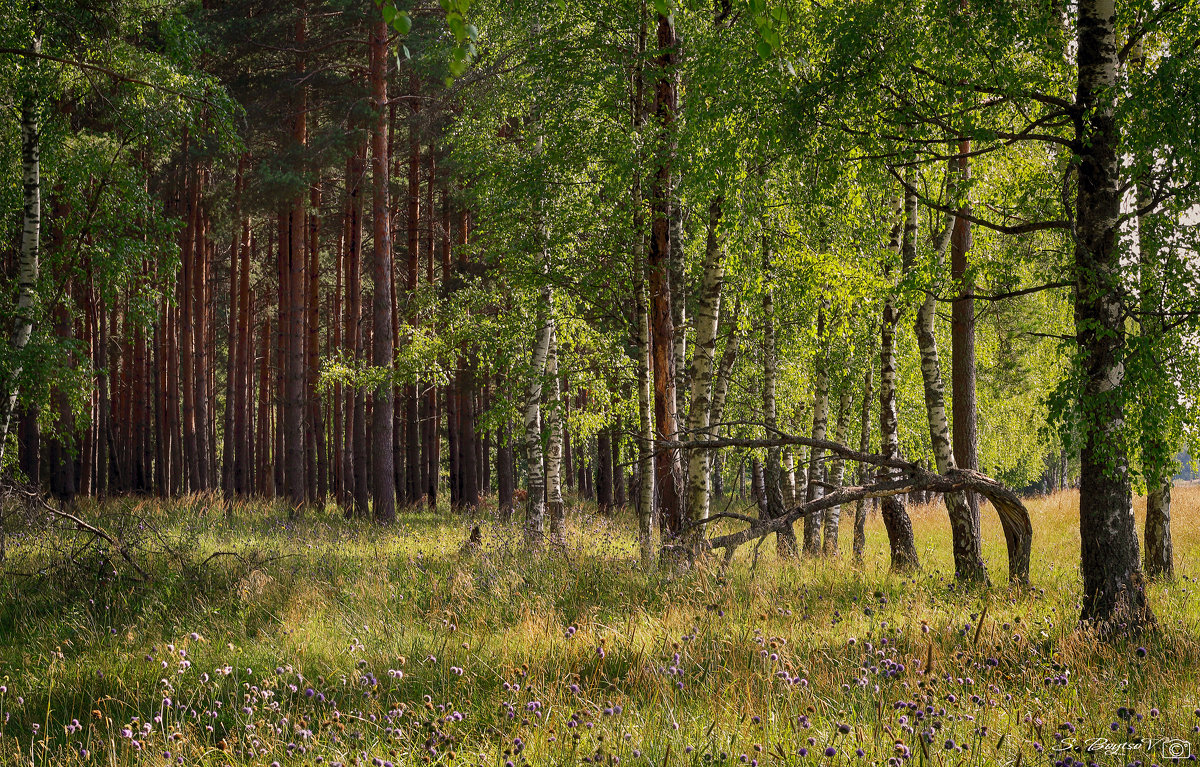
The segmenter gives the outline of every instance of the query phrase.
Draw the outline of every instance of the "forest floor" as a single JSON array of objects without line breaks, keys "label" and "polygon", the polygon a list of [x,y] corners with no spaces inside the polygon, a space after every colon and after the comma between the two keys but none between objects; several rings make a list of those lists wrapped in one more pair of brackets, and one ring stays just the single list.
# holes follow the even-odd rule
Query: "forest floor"
[{"label": "forest floor", "polygon": [[[941,506],[912,509],[924,570],[914,578],[889,575],[886,537],[877,514],[869,520],[866,565],[856,570],[849,561],[779,561],[769,540],[754,567],[748,546],[725,575],[711,562],[684,572],[645,572],[637,565],[632,519],[573,513],[567,547],[531,555],[513,529],[485,521],[480,550],[463,549],[473,521],[447,512],[406,513],[392,530],[343,520],[333,509],[288,524],[282,507],[240,505],[226,518],[218,501],[126,501],[80,510],[90,521],[143,534],[134,553],[151,581],[145,584],[127,565],[101,558],[94,544],[64,560],[67,545],[84,546],[85,536],[64,534],[52,549],[10,538],[8,567],[41,565],[0,582],[0,764],[73,765],[555,765],[1014,764],[1165,764],[1163,757],[1200,747],[1200,486],[1175,492],[1177,580],[1150,586],[1160,628],[1131,643],[1103,646],[1075,630],[1080,592],[1077,496],[1067,492],[1030,502],[1035,534],[1031,590],[960,589],[951,577],[949,528]],[[1005,557],[999,524],[985,507],[985,551],[994,584],[1005,584]]]}]

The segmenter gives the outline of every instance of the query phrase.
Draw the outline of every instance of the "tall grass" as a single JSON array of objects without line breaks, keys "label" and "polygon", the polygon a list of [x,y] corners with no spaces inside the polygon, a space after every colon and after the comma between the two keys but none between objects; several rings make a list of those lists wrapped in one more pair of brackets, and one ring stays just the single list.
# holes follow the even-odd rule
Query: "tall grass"
[{"label": "tall grass", "polygon": [[567,547],[531,553],[514,530],[483,519],[484,545],[464,547],[473,520],[438,511],[409,512],[392,530],[344,521],[333,508],[290,524],[282,507],[239,503],[228,516],[218,501],[121,502],[161,531],[162,552],[143,564],[155,581],[137,584],[124,570],[8,577],[0,590],[0,764],[68,765],[637,764],[1114,764],[1163,762],[1161,737],[1200,742],[1200,611],[1196,601],[1200,487],[1175,491],[1176,580],[1150,586],[1160,628],[1130,645],[1099,644],[1075,629],[1080,600],[1077,496],[1067,492],[1031,501],[1035,537],[1031,590],[1008,589],[1001,528],[985,509],[985,553],[995,587],[966,590],[953,582],[948,522],[940,505],[912,508],[924,571],[908,578],[888,574],[886,538],[878,518],[869,519],[866,561],[779,561],[768,541],[754,558],[748,546],[726,573],[710,561],[685,572],[644,570],[637,564],[633,520],[575,509]]}]

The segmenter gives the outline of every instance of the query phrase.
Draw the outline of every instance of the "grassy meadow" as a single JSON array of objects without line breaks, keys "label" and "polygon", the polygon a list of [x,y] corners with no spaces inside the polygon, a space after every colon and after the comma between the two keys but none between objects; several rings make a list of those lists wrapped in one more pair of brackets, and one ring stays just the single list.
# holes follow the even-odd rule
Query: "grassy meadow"
[{"label": "grassy meadow", "polygon": [[[238,505],[227,518],[219,500],[123,501],[79,511],[100,524],[135,517],[154,557],[138,562],[152,579],[145,584],[119,560],[113,565],[81,536],[64,534],[42,570],[6,575],[0,588],[0,763],[4,765],[532,765],[928,765],[1152,764],[1200,745],[1200,486],[1178,487],[1174,504],[1177,580],[1150,588],[1160,628],[1131,644],[1102,645],[1074,630],[1080,592],[1076,495],[1065,493],[1030,501],[1035,533],[1031,590],[1006,587],[1004,541],[994,514],[983,511],[992,589],[964,591],[953,584],[948,523],[942,506],[912,508],[924,571],[910,578],[889,575],[886,537],[877,514],[869,518],[866,562],[776,560],[773,541],[743,548],[727,573],[708,561],[686,572],[643,571],[637,563],[633,519],[575,509],[567,547],[531,554],[515,529],[484,520],[482,548],[463,547],[473,521],[445,510],[406,513],[392,530],[343,520],[334,509],[289,523],[282,507]],[[65,546],[79,546],[75,566],[49,565]],[[16,556],[29,541],[9,540],[10,565],[36,561]]]}]

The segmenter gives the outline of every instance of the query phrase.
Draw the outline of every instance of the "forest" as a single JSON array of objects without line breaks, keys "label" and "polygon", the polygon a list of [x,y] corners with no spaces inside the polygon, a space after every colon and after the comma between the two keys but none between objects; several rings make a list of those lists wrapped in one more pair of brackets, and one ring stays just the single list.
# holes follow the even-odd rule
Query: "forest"
[{"label": "forest", "polygon": [[394,765],[705,764],[1167,764],[1200,756],[1200,487],[1195,478],[1200,430],[1200,8],[1193,0],[557,0],[545,4],[480,0],[0,0],[0,636],[0,764]]}]

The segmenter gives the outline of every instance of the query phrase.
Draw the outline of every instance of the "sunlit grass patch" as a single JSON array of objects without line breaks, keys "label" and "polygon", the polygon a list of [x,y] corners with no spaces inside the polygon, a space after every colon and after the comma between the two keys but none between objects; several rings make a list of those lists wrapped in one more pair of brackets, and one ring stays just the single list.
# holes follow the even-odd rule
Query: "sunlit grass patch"
[{"label": "sunlit grass patch", "polygon": [[[345,520],[332,508],[289,523],[283,506],[243,503],[228,510],[216,499],[118,502],[156,521],[165,540],[189,545],[145,564],[153,584],[128,578],[6,578],[0,609],[0,763],[51,765],[483,764],[990,764],[1019,759],[1025,764],[1052,764],[1070,758],[1119,764],[1111,754],[1054,750],[1069,745],[1141,743],[1142,737],[1194,740],[1200,747],[1200,623],[1194,567],[1200,532],[1182,522],[1176,525],[1177,580],[1150,586],[1161,629],[1131,644],[1101,645],[1074,630],[1080,596],[1075,494],[1064,493],[1031,502],[1035,539],[1030,591],[1008,589],[1000,526],[984,508],[985,550],[994,587],[963,589],[953,583],[948,525],[938,504],[911,509],[925,570],[907,578],[888,574],[886,538],[876,516],[869,520],[865,567],[855,570],[847,552],[838,560],[780,561],[768,540],[755,563],[748,548],[727,572],[709,560],[685,572],[642,568],[637,561],[632,520],[578,508],[570,518],[567,545],[531,552],[515,528],[438,509],[407,512],[393,530]],[[1175,519],[1194,519],[1200,488],[1177,489]],[[482,525],[483,546],[463,547],[475,522]],[[1161,754],[1129,752],[1128,761],[1161,762]]]}]

